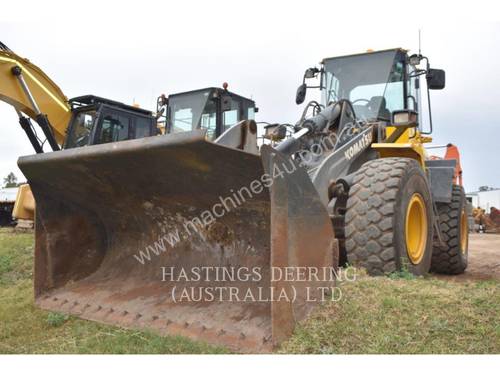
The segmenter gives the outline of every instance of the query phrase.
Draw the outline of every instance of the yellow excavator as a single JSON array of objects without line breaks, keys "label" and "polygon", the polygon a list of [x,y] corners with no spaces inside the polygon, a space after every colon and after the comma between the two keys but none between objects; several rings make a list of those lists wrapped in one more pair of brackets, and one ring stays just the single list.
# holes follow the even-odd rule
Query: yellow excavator
[{"label": "yellow excavator", "polygon": [[[28,60],[17,55],[4,44],[0,42],[0,99],[14,107],[18,115],[20,124],[36,153],[44,153],[43,145],[46,141],[53,151],[58,151],[63,147],[68,148],[91,144],[103,143],[147,136],[156,135],[156,121],[151,112],[106,99],[90,95],[68,100],[59,87],[39,68]],[[20,187],[12,215],[18,219],[33,220],[34,216],[35,203],[29,185],[25,184]],[[100,118],[104,122],[97,133],[93,127]],[[32,119],[37,123],[39,129],[33,124]],[[40,130],[43,136],[39,134]]]}]

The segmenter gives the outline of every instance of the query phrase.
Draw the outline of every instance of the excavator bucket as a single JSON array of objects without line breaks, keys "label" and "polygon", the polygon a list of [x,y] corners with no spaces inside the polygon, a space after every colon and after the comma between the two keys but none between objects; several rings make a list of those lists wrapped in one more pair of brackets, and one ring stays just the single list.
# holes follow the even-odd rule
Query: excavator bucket
[{"label": "excavator bucket", "polygon": [[[34,284],[36,304],[44,309],[78,316],[85,319],[125,327],[151,330],[161,334],[180,335],[244,352],[268,352],[290,335],[296,322],[306,317],[313,306],[324,297],[324,291],[332,286],[331,267],[335,264],[338,253],[329,217],[305,171],[271,148],[263,147],[261,156],[206,141],[204,131],[195,131],[21,157],[18,163],[29,182],[36,200],[36,235]],[[271,175],[276,168],[285,165],[289,168],[278,176]]]}]

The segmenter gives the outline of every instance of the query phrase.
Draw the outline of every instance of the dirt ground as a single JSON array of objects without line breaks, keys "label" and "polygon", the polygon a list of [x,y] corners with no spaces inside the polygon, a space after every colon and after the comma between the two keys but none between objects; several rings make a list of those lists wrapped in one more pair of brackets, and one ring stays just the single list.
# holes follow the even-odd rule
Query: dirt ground
[{"label": "dirt ground", "polygon": [[466,281],[467,280],[484,280],[495,279],[500,280],[500,234],[493,234],[483,233],[479,234],[475,233],[470,235],[469,240],[469,249],[468,268],[464,274],[456,276],[446,276],[448,280]]}]

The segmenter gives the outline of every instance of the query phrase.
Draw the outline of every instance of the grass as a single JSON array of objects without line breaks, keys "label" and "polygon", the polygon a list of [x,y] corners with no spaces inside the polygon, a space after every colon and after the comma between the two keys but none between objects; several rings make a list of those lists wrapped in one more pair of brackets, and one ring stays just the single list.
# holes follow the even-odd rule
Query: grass
[{"label": "grass", "polygon": [[196,342],[180,337],[161,337],[152,333],[127,330],[112,327],[78,319],[61,314],[43,311],[33,305],[32,271],[33,233],[15,233],[10,229],[0,228],[0,353],[153,353],[223,353],[228,351],[224,349]]},{"label": "grass", "polygon": [[60,313],[54,312],[49,312],[46,320],[47,324],[52,327],[58,327],[64,324],[69,318],[69,316]]},{"label": "grass", "polygon": [[[355,282],[344,281],[340,284],[342,300],[325,304],[314,313],[312,317],[298,326],[293,337],[279,348],[280,353],[500,353],[500,281],[474,281],[459,283],[430,278],[416,278],[403,271],[390,277],[370,278],[360,274]],[[61,314],[42,311],[33,305],[32,271],[33,235],[29,233],[13,233],[11,229],[0,229],[0,353],[224,353],[224,349],[199,343],[180,337],[161,337],[152,333],[121,329],[82,320]]]},{"label": "grass", "polygon": [[431,278],[414,277],[410,278],[406,275],[394,276],[371,278],[362,275],[356,282],[344,282],[341,286],[343,293],[343,300],[324,305],[309,319],[298,327],[293,337],[279,350],[284,353],[490,353],[500,353],[500,285],[499,281],[477,282],[449,282]]}]

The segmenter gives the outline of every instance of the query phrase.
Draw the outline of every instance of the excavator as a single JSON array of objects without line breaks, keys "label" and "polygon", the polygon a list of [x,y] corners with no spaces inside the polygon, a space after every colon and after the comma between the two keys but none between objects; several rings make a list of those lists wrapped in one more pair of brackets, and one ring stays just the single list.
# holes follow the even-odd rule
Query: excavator
[{"label": "excavator", "polygon": [[[17,55],[4,44],[0,42],[0,66],[2,79],[0,81],[0,100],[12,105],[18,114],[20,124],[36,153],[43,153],[45,141],[50,147],[52,151],[57,151],[63,148],[69,148],[148,136],[156,134],[156,122],[151,112],[110,100],[90,95],[68,100],[59,87],[39,68],[28,60]],[[34,218],[35,203],[29,185],[25,184],[20,187],[12,215],[19,219],[30,220]],[[40,129],[45,140],[41,140],[38,133]],[[38,132],[32,121],[33,119],[38,125]],[[96,123],[100,123],[99,129],[93,127]]]},{"label": "excavator", "polygon": [[[464,190],[454,183],[456,160],[430,160],[423,145],[431,143],[432,122],[429,94],[426,108],[430,117],[430,129],[424,129],[421,90],[442,90],[445,85],[445,71],[431,68],[427,57],[399,48],[323,59],[321,66],[306,69],[294,101],[303,105],[308,88],[320,89],[322,101],[309,101],[296,124],[270,124],[265,129],[266,144],[257,147],[256,123],[250,120],[237,123],[219,136],[210,136],[211,129],[222,129],[221,119],[211,128],[192,127],[195,111],[177,111],[174,100],[168,103],[174,122],[165,120],[165,129],[180,129],[165,135],[71,148],[21,157],[17,163],[28,180],[36,200],[34,293],[36,304],[42,308],[121,327],[155,330],[159,334],[180,335],[244,352],[269,352],[291,335],[297,322],[306,318],[316,305],[334,294],[337,268],[348,263],[366,269],[370,275],[382,275],[405,270],[419,276],[431,271],[450,274],[465,272],[469,247]],[[307,85],[309,79],[319,80],[319,85]]]},{"label": "excavator", "polygon": [[[43,153],[45,141],[49,144],[52,151],[142,138],[165,133],[172,133],[199,128],[207,129],[207,138],[213,140],[240,121],[253,118],[257,109],[254,101],[228,91],[226,82],[223,89],[213,87],[175,94],[168,97],[162,94],[158,99],[156,113],[131,105],[92,95],[86,95],[68,99],[54,82],[39,68],[28,60],[18,56],[4,44],[0,42],[0,66],[2,78],[0,82],[0,100],[12,105],[18,114],[20,124],[36,153]],[[12,215],[17,219],[31,221],[34,219],[35,203],[29,184],[23,184],[19,189]],[[37,123],[46,140],[41,140],[32,119]],[[223,137],[227,141],[233,132]]]}]

